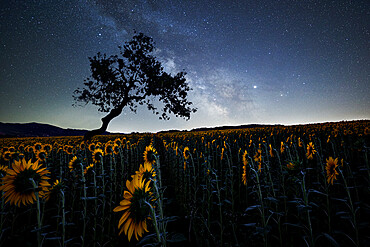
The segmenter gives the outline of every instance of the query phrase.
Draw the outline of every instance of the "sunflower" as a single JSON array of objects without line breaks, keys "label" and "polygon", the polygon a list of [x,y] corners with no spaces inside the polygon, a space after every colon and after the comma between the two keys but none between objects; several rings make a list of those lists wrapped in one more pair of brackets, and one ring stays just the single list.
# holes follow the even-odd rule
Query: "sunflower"
[{"label": "sunflower", "polygon": [[34,151],[34,147],[32,146],[26,146],[25,148],[26,152],[31,153],[35,152]]},{"label": "sunflower", "polygon": [[120,147],[122,145],[122,141],[118,138],[117,137],[114,141],[114,145],[116,145]]},{"label": "sunflower", "polygon": [[147,163],[154,164],[155,162],[155,156],[157,155],[157,151],[156,150],[152,145],[151,143],[150,145],[146,147],[144,152],[143,154],[144,162],[149,162]]},{"label": "sunflower", "polygon": [[225,148],[222,148],[221,155],[221,160],[223,160],[224,152]]},{"label": "sunflower", "polygon": [[287,169],[292,170],[296,169],[295,168],[295,164],[293,162],[289,162],[287,165]]},{"label": "sunflower", "polygon": [[113,149],[114,154],[117,155],[120,153],[120,146],[116,144],[114,144]]},{"label": "sunflower", "polygon": [[245,150],[242,157],[244,167],[245,166],[248,164],[248,159],[247,158],[248,152]]},{"label": "sunflower", "polygon": [[95,149],[92,155],[93,157],[93,158],[94,163],[98,163],[102,161],[101,160],[104,155],[103,151],[100,149]]},{"label": "sunflower", "polygon": [[272,145],[270,143],[269,145],[269,153],[271,157],[274,157]]},{"label": "sunflower", "polygon": [[299,147],[303,147],[303,144],[300,137],[298,139],[298,145]]},{"label": "sunflower", "polygon": [[15,147],[12,146],[8,148],[8,151],[13,152],[17,151],[16,150]]},{"label": "sunflower", "polygon": [[247,166],[245,165],[243,165],[243,168],[242,181],[245,186],[247,183]]},{"label": "sunflower", "polygon": [[285,150],[285,146],[283,142],[281,142],[280,150],[282,154]]},{"label": "sunflower", "polygon": [[339,175],[338,171],[336,169],[338,166],[338,159],[337,157],[334,161],[332,157],[329,157],[329,159],[326,159],[327,165],[326,163],[327,178],[327,182],[332,184],[333,185],[334,180],[338,179],[337,178],[337,175]]},{"label": "sunflower", "polygon": [[12,156],[12,152],[8,151],[6,151],[3,153],[3,157],[4,161],[10,161],[10,160]]},{"label": "sunflower", "polygon": [[86,145],[84,141],[82,141],[79,146],[80,151],[81,150],[85,150],[86,149]]},{"label": "sunflower", "polygon": [[105,146],[105,150],[104,150],[106,155],[112,155],[113,153],[113,145],[111,143],[107,143]]},{"label": "sunflower", "polygon": [[190,149],[187,147],[185,147],[183,153],[183,155],[185,159],[186,160],[190,158]]},{"label": "sunflower", "polygon": [[254,161],[258,162],[258,171],[261,172],[262,162],[262,150],[260,149],[259,148],[254,156]]},{"label": "sunflower", "polygon": [[311,142],[310,141],[308,145],[307,143],[307,154],[306,152],[307,159],[313,159],[313,155],[317,152],[314,148],[314,144]]},{"label": "sunflower", "polygon": [[18,150],[23,153],[25,151],[25,147],[24,144],[20,144],[18,147]]},{"label": "sunflower", "polygon": [[89,170],[94,167],[94,164],[93,163],[91,164],[84,169],[84,174],[87,174],[88,170]]},{"label": "sunflower", "polygon": [[74,170],[76,170],[78,165],[81,164],[81,160],[75,156],[74,156],[69,163],[69,166],[68,166],[70,170],[71,173]]},{"label": "sunflower", "polygon": [[41,149],[37,151],[36,152],[36,159],[42,162],[44,162],[46,160],[47,156],[47,152],[45,150]]},{"label": "sunflower", "polygon": [[52,145],[50,144],[45,144],[42,149],[44,150],[48,153],[50,153],[50,152],[52,149]]},{"label": "sunflower", "polygon": [[91,143],[88,148],[90,152],[94,152],[96,147],[97,146],[93,143]]},{"label": "sunflower", "polygon": [[125,211],[119,221],[118,228],[120,229],[119,236],[123,231],[128,237],[129,242],[134,233],[137,240],[142,236],[144,232],[148,232],[147,225],[147,220],[150,219],[151,211],[149,204],[154,201],[152,195],[150,186],[150,181],[146,182],[145,181],[142,176],[134,175],[131,182],[128,179],[126,182],[126,186],[128,190],[124,191],[123,195],[124,199],[120,203],[120,205],[113,209],[114,212]]},{"label": "sunflower", "polygon": [[53,185],[50,189],[50,190],[45,193],[44,199],[45,201],[49,201],[49,200],[52,195],[56,195],[56,193],[60,191],[62,188],[62,184],[58,181],[60,180],[56,180],[53,184]]},{"label": "sunflower", "polygon": [[140,176],[138,177],[143,177],[144,179],[150,181],[148,180],[153,180],[153,179],[156,175],[156,173],[151,163],[147,162],[145,162],[144,165],[145,166],[141,165],[140,164],[139,171],[136,171],[136,175]]},{"label": "sunflower", "polygon": [[38,143],[35,143],[33,147],[35,148],[33,149],[37,151],[41,150],[43,145],[41,143],[37,142]]},{"label": "sunflower", "polygon": [[19,207],[20,207],[21,203],[24,205],[31,204],[36,200],[36,197],[34,187],[30,179],[33,179],[38,187],[40,197],[43,198],[48,191],[50,184],[46,181],[50,178],[45,175],[50,173],[46,168],[42,168],[38,161],[32,163],[30,158],[28,162],[24,159],[20,161],[15,161],[12,165],[12,169],[9,168],[6,175],[2,179],[2,186],[0,186],[0,190],[4,191],[5,202],[9,202]]},{"label": "sunflower", "polygon": [[64,151],[68,154],[73,154],[74,149],[73,146],[67,145],[64,146]]}]

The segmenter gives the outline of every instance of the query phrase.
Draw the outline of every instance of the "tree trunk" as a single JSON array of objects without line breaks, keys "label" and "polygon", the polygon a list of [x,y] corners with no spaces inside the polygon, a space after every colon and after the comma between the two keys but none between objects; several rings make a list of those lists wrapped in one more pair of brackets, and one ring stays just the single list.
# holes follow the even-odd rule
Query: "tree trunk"
[{"label": "tree trunk", "polygon": [[109,113],[109,114],[102,118],[102,126],[98,129],[91,130],[85,133],[84,137],[84,141],[86,141],[91,140],[94,136],[103,134],[107,129],[108,125],[112,119],[120,115],[123,109],[127,102],[124,102],[116,108],[112,109]]}]

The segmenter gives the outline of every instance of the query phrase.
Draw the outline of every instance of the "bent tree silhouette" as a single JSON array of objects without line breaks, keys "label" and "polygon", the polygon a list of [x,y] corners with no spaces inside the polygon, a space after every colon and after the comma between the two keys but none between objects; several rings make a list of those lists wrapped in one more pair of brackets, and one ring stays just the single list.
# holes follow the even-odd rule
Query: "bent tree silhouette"
[{"label": "bent tree silhouette", "polygon": [[[192,102],[187,101],[187,93],[191,89],[185,79],[185,72],[181,72],[174,75],[165,72],[161,63],[152,55],[154,48],[154,44],[153,39],[141,33],[135,34],[131,40],[124,43],[123,47],[119,46],[120,56],[114,55],[108,57],[99,53],[93,57],[89,57],[91,70],[91,76],[84,80],[84,88],[77,88],[74,92],[73,97],[75,101],[74,107],[81,102],[86,104],[91,103],[98,106],[98,111],[103,112],[109,112],[106,116],[102,118],[102,124],[100,128],[89,131],[85,134],[84,139],[89,140],[96,135],[103,134],[107,129],[108,125],[112,119],[120,115],[124,107],[129,107],[135,114],[138,105],[146,105],[149,110],[158,115],[162,113],[158,118],[166,120],[171,118],[167,115],[171,113],[180,118],[190,119],[190,114],[196,112],[196,108],[191,108]],[[163,107],[159,110],[154,106],[153,101],[155,98],[163,103]]]}]

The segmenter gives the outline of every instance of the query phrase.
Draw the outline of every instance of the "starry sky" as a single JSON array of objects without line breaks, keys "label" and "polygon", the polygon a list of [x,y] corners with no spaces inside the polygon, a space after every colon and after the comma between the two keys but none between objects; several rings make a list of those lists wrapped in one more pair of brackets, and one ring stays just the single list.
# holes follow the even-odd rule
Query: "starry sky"
[{"label": "starry sky", "polygon": [[110,123],[108,131],[125,133],[134,132],[154,132],[162,130],[259,123],[274,124],[298,124],[370,118],[370,2],[365,0],[337,0],[333,1],[295,0],[248,0],[242,1],[224,0],[200,1],[134,0],[130,1],[106,0],[92,1],[80,0],[63,1],[59,0],[21,1],[10,0],[1,2],[0,11],[0,122],[19,123],[35,122],[46,123],[65,128],[92,129],[100,127],[101,119],[105,114],[98,112],[96,106],[73,107],[73,90],[83,86],[83,80],[90,75],[89,58],[100,52],[110,55],[118,54],[118,46],[131,39],[135,30],[152,37],[156,45],[155,55],[162,63],[167,72],[175,73],[186,70],[188,81],[193,90],[189,92],[189,99],[198,110],[189,121],[173,117],[168,121],[160,120],[145,108],[138,108],[136,115],[127,109]]}]

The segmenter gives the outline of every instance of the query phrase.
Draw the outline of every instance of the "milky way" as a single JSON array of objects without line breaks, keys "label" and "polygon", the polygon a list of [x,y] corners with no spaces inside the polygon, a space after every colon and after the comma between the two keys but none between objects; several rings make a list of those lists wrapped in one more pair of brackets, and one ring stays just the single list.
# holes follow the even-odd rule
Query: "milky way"
[{"label": "milky way", "polygon": [[369,1],[146,1],[53,1],[6,1],[0,8],[0,78],[1,82],[0,97],[0,122],[43,122],[63,127],[92,129],[99,126],[101,116],[93,106],[74,108],[72,94],[77,87],[81,87],[84,79],[90,75],[88,58],[101,51],[110,55],[119,53],[117,46],[133,37],[134,30],[153,37],[157,47],[155,54],[163,63],[166,70],[173,73],[186,70],[189,83],[193,89],[188,96],[198,110],[189,121],[173,118],[167,122],[159,120],[143,107],[135,114],[127,110],[110,124],[108,130],[121,132],[142,131],[156,131],[166,129],[188,129],[205,126],[230,125],[254,123],[289,124],[346,120],[370,118],[370,66]]}]

